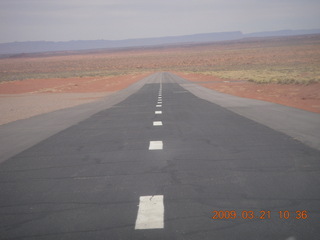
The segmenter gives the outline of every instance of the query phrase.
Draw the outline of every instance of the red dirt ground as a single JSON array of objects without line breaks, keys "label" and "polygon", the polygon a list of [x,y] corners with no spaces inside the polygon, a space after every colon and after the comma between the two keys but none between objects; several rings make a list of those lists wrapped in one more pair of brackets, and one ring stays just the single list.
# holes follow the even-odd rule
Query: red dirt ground
[{"label": "red dirt ground", "polygon": [[186,79],[199,84],[203,86],[220,92],[242,97],[255,99],[267,101],[293,107],[317,113],[320,113],[320,83],[316,83],[307,85],[285,84],[286,85],[276,84],[258,84],[245,81],[226,79],[222,79],[217,77],[200,74],[189,74],[178,72],[180,73],[174,73]]},{"label": "red dirt ground", "polygon": [[145,77],[150,74],[143,73],[145,74],[136,74],[107,77],[94,77],[72,78],[63,78],[41,79],[30,79],[19,81],[4,82],[0,83],[0,94],[10,94],[33,93],[80,93],[103,92],[110,92],[117,91],[123,89]]}]

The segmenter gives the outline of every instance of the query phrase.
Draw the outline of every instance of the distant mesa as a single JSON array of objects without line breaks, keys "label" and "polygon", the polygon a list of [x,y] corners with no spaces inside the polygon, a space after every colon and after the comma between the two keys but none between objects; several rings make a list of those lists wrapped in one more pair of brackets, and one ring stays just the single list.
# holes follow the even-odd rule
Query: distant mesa
[{"label": "distant mesa", "polygon": [[70,41],[62,42],[40,41],[17,42],[5,43],[0,43],[0,55],[16,55],[13,57],[18,57],[25,56],[22,54],[34,53],[38,53],[58,51],[73,51],[82,50],[105,49],[110,49],[132,47],[143,47],[156,46],[180,44],[193,43],[200,43],[236,40],[245,38],[260,37],[289,36],[311,34],[320,34],[320,29],[316,29],[312,30],[287,30],[264,32],[245,34],[239,31],[229,32],[224,32],[208,33],[188,35],[178,36],[172,36],[153,38],[130,39],[122,40],[88,40]]}]

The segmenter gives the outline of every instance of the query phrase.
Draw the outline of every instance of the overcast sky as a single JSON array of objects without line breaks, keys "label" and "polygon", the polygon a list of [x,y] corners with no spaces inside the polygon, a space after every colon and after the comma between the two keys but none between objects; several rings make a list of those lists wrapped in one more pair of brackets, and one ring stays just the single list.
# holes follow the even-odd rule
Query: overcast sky
[{"label": "overcast sky", "polygon": [[287,29],[320,29],[320,0],[0,0],[0,42],[44,40],[51,41],[84,40],[100,39],[113,40],[135,38],[182,35],[201,33],[231,31],[241,31],[245,33]]}]

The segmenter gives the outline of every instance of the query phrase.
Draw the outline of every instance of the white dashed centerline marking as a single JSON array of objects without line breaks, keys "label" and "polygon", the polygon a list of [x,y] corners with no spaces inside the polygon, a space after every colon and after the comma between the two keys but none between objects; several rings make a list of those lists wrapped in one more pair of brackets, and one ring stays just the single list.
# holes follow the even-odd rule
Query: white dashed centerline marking
[{"label": "white dashed centerline marking", "polygon": [[163,148],[163,142],[161,141],[150,141],[149,146],[149,150],[162,150]]},{"label": "white dashed centerline marking", "polygon": [[[163,195],[154,195],[152,196],[141,196],[140,199],[138,212],[135,227],[136,230],[143,229],[160,229],[164,228],[164,212]],[[163,141],[149,141],[149,150],[163,150]],[[160,79],[160,86],[158,100],[156,107],[162,107],[162,79]],[[162,121],[153,121],[153,126],[163,126]],[[155,114],[162,114],[162,111],[155,111]]]},{"label": "white dashed centerline marking", "polygon": [[154,121],[153,124],[153,126],[162,126],[162,124],[163,126],[162,121]]},{"label": "white dashed centerline marking", "polygon": [[152,196],[140,196],[139,208],[135,225],[135,230],[142,229],[160,229],[164,228],[164,212],[163,195],[156,195]]}]

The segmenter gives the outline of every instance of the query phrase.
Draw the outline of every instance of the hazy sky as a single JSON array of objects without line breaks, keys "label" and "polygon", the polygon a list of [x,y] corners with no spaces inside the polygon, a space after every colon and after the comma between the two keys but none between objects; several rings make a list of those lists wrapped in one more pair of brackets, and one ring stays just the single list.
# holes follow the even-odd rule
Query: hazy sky
[{"label": "hazy sky", "polygon": [[109,40],[135,38],[181,35],[212,32],[235,31],[241,31],[245,33],[263,31],[290,29],[311,29],[320,28],[320,0],[0,0],[0,42],[45,40],[51,41],[105,39]]}]

